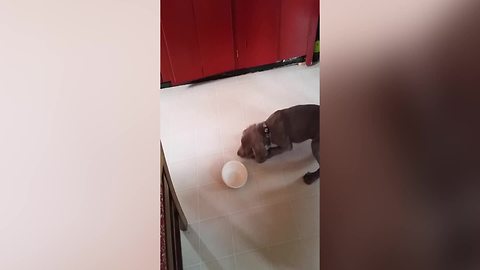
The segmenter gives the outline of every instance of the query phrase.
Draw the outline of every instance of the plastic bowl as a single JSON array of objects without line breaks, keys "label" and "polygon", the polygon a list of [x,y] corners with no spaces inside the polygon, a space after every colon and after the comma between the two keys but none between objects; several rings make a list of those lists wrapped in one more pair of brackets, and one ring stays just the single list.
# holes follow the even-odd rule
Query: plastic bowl
[{"label": "plastic bowl", "polygon": [[241,187],[247,182],[248,174],[246,167],[240,162],[236,160],[232,160],[225,163],[222,169],[222,178],[224,182],[228,187],[235,188],[239,188]]}]

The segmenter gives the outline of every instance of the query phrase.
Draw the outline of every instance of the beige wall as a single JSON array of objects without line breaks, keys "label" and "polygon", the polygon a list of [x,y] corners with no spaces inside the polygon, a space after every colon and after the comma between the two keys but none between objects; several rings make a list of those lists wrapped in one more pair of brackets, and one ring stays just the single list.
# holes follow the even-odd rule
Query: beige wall
[{"label": "beige wall", "polygon": [[158,213],[159,163],[159,47],[158,40],[159,0],[89,0],[75,1],[55,0],[31,1],[1,0],[0,5],[0,269],[63,269],[159,269],[159,217]]}]

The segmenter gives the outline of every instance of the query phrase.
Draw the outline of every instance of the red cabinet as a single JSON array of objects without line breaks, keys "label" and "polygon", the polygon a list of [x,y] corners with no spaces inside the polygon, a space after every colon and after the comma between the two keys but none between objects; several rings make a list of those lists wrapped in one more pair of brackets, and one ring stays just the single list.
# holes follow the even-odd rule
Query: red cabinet
[{"label": "red cabinet", "polygon": [[307,55],[313,47],[319,13],[317,0],[161,0],[161,75],[162,81],[170,81],[173,86],[202,78],[238,69],[248,68],[277,62],[286,59]]}]

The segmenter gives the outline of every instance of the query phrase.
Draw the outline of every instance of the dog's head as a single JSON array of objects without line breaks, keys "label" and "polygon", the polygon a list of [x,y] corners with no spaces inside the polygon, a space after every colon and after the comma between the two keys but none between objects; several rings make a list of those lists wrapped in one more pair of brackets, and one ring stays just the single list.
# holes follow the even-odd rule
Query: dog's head
[{"label": "dog's head", "polygon": [[255,159],[257,162],[261,163],[265,161],[267,156],[267,151],[264,144],[264,138],[260,128],[255,124],[245,129],[243,132],[241,140],[241,145],[237,152],[237,155],[243,158]]}]

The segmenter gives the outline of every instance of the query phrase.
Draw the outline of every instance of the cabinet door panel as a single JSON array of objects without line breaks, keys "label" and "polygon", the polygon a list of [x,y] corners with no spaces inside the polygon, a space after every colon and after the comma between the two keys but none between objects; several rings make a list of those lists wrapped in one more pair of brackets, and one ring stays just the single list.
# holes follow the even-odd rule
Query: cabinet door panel
[{"label": "cabinet door panel", "polygon": [[201,65],[200,52],[198,44],[193,5],[192,0],[161,0],[161,27],[163,30],[165,41],[171,63],[172,71],[172,75],[174,79],[174,84],[182,83],[201,78],[203,74]]},{"label": "cabinet door panel", "polygon": [[280,41],[279,54],[280,59],[287,59],[306,55],[307,45],[309,35],[310,25],[312,18],[314,7],[314,2],[319,0],[282,0],[281,5]]},{"label": "cabinet door panel", "polygon": [[204,76],[208,76],[234,70],[235,66],[233,37],[231,0],[193,0],[195,9],[195,18],[198,35],[200,49]]},{"label": "cabinet door panel", "polygon": [[172,74],[171,65],[170,61],[167,47],[165,41],[163,30],[161,30],[161,36],[160,40],[161,44],[160,50],[161,56],[161,71],[160,69],[161,77],[161,82],[170,82],[174,81],[174,79]]},{"label": "cabinet door panel", "polygon": [[253,0],[234,0],[234,20],[235,44],[238,51],[237,68],[244,68],[257,66],[276,62],[278,58],[279,28],[280,24],[280,6],[278,0],[263,0],[259,1]]}]

